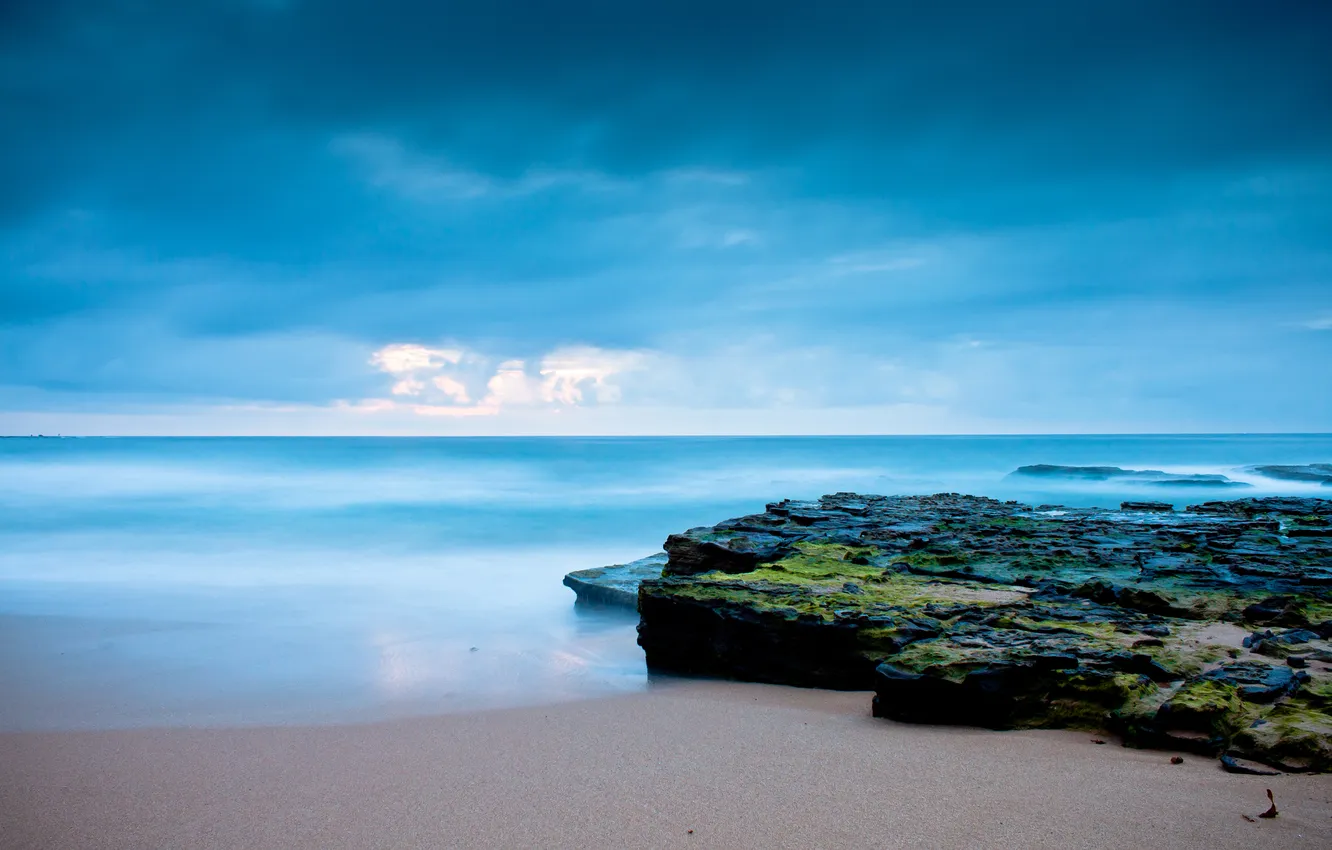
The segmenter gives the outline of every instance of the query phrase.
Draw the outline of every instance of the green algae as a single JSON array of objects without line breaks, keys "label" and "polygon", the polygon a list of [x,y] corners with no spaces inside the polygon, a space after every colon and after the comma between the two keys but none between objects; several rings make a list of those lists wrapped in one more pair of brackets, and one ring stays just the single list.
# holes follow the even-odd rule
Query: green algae
[{"label": "green algae", "polygon": [[1259,754],[1270,761],[1276,759],[1287,769],[1310,770],[1332,770],[1332,720],[1324,710],[1305,699],[1293,698],[1277,705],[1253,720],[1235,734],[1233,744],[1240,752]]},{"label": "green algae", "polygon": [[1306,623],[1312,625],[1332,620],[1332,600],[1313,597],[1306,597],[1300,600],[1299,607]]},{"label": "green algae", "polygon": [[1044,712],[1025,725],[1034,728],[1077,728],[1091,730],[1104,729],[1108,725],[1112,711],[1133,701],[1141,699],[1158,692],[1158,687],[1150,678],[1142,675],[1121,673],[1110,676],[1075,674],[1066,678],[1053,690]]},{"label": "green algae", "polygon": [[734,573],[715,571],[697,575],[687,583],[671,584],[671,593],[767,608],[779,607],[828,618],[852,616],[858,614],[881,614],[890,609],[902,610],[963,603],[983,607],[996,606],[1011,602],[1020,594],[980,582],[933,583],[885,569],[865,562],[874,549],[834,544],[800,543],[784,559],[760,565],[750,572]]},{"label": "green algae", "polygon": [[1231,647],[1221,644],[1192,644],[1177,638],[1164,640],[1161,647],[1136,647],[1135,651],[1143,653],[1181,678],[1194,677],[1236,651]]},{"label": "green algae", "polygon": [[1250,725],[1260,712],[1240,698],[1238,688],[1232,684],[1214,680],[1195,680],[1185,683],[1163,706],[1169,713],[1170,723],[1176,727],[1211,733],[1216,735],[1229,736]]},{"label": "green algae", "polygon": [[1325,709],[1332,708],[1332,675],[1319,675],[1303,686],[1301,693],[1305,700],[1312,705]]},{"label": "green algae", "polygon": [[895,666],[913,673],[924,673],[928,671],[939,671],[943,678],[953,681],[959,681],[973,669],[989,660],[960,648],[945,640],[933,639],[913,643],[891,658]]},{"label": "green algae", "polygon": [[1130,741],[1138,740],[1142,736],[1141,731],[1153,723],[1160,713],[1162,708],[1175,694],[1182,687],[1182,683],[1160,687],[1153,687],[1132,695],[1120,706],[1114,709],[1110,714],[1111,725],[1118,725],[1126,734],[1126,738]]},{"label": "green algae", "polygon": [[[986,586],[936,585],[895,577],[863,584],[847,581],[848,576],[812,576],[763,568],[749,573],[736,574],[710,573],[684,584],[645,584],[640,592],[657,593],[750,608],[760,611],[785,611],[800,615],[819,617],[828,621],[861,617],[878,617],[906,611],[946,609],[958,605],[987,607],[1003,605],[1008,600],[992,598],[996,591]],[[856,592],[846,591],[846,584],[856,587]]]},{"label": "green algae", "polygon": [[[865,580],[876,577],[882,573],[881,569],[859,561],[866,559],[875,552],[870,547],[856,547],[833,544],[798,543],[790,554],[778,561],[759,565],[754,571],[743,573],[730,573],[725,576],[741,581],[758,581],[765,580],[777,582],[818,583],[834,580],[860,579]],[[718,580],[716,574],[707,574],[707,579]]]},{"label": "green algae", "polygon": [[1037,522],[1034,518],[1020,515],[988,517],[981,520],[979,524],[983,527],[990,528],[1013,529],[1033,529],[1037,526]]},{"label": "green algae", "polygon": [[688,599],[738,609],[752,610],[756,613],[784,617],[810,617],[831,621],[839,601],[855,599],[850,593],[833,593],[810,597],[795,591],[800,589],[789,584],[779,584],[763,581],[743,583],[701,579],[685,585],[662,582],[644,582],[640,589],[640,595],[658,595],[668,598]]},{"label": "green algae", "polygon": [[1025,613],[996,620],[994,626],[1001,628],[1008,628],[1030,632],[1074,634],[1101,641],[1108,646],[1120,646],[1127,639],[1117,631],[1115,624],[1107,621],[1073,621],[1040,617],[1040,609],[1029,614]]}]

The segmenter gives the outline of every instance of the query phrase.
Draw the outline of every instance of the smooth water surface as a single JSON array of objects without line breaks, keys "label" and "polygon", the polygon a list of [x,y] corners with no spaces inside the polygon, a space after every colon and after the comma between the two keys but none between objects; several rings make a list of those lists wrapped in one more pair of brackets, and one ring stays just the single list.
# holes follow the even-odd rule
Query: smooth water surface
[{"label": "smooth water surface", "polygon": [[[1249,464],[1332,461],[1332,435],[1287,436],[483,439],[2,439],[0,458],[0,729],[350,721],[586,697],[645,688],[647,678],[630,614],[576,611],[561,578],[566,571],[636,558],[657,550],[668,533],[762,509],[767,501],[845,490],[888,494],[956,491],[1042,503],[1110,506],[1127,497],[1164,499],[1183,505],[1207,499],[1280,493],[1332,496],[1317,485],[1263,480],[1238,471]],[[1249,491],[1180,490],[1089,482],[1041,484],[1004,477],[1021,464],[1103,465],[1223,474],[1256,483]]]}]

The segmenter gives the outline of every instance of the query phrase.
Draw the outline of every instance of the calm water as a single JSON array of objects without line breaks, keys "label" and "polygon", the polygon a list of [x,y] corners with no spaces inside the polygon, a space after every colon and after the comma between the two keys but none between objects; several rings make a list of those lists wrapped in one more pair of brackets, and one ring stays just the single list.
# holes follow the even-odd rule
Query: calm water
[{"label": "calm water", "polygon": [[1041,502],[1107,506],[1129,497],[1165,498],[1182,505],[1213,497],[1278,493],[1332,494],[1316,486],[1262,481],[1252,491],[1215,493],[1081,483],[1037,490],[1004,477],[1018,465],[1036,463],[1089,464],[1229,474],[1250,463],[1332,462],[1332,436],[1089,437],[509,439],[0,439],[0,729],[346,721],[567,699],[646,688],[648,682],[630,616],[576,613],[560,577],[569,570],[632,559],[656,550],[669,532],[761,509],[767,501],[847,490],[892,494],[956,491]]}]

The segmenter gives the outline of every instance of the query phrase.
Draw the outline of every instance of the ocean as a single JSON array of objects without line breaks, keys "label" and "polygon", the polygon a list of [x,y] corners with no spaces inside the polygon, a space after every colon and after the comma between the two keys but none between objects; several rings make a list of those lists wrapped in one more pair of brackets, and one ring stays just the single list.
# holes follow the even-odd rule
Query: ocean
[{"label": "ocean", "polygon": [[[0,730],[348,722],[559,701],[651,688],[635,636],[636,617],[622,612],[576,610],[561,577],[571,570],[631,560],[658,550],[668,533],[763,509],[766,502],[843,491],[895,494],[962,492],[1041,504],[1113,505],[1124,499],[1158,499],[1184,505],[1215,498],[1283,494],[1332,496],[1316,484],[1271,480],[1245,472],[1247,465],[1332,461],[1332,435],[1236,435],[1228,436],[1095,436],[714,438],[213,438],[1,439],[0,458]],[[1011,478],[1016,466],[1042,463],[1222,474],[1254,485],[1243,490]]]}]

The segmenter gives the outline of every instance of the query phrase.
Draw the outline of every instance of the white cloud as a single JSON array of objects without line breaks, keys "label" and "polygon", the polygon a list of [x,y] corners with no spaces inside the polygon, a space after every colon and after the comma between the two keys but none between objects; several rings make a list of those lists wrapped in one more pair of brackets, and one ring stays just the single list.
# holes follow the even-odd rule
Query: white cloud
[{"label": "white cloud", "polygon": [[[436,348],[402,343],[385,346],[372,354],[370,364],[398,379],[390,387],[390,395],[411,397],[416,403],[404,406],[387,399],[368,399],[345,407],[363,412],[409,410],[421,416],[475,416],[496,415],[504,408],[558,408],[617,403],[623,394],[616,377],[646,368],[651,356],[643,352],[606,349],[589,346],[573,346],[556,349],[543,356],[534,370],[523,359],[503,359],[486,378],[486,356],[454,348]],[[485,395],[475,402],[468,388],[468,379],[478,382],[485,378]]]},{"label": "white cloud", "polygon": [[584,402],[584,391],[590,391],[598,403],[613,403],[620,400],[622,390],[613,380],[614,376],[644,369],[649,357],[641,352],[608,350],[591,347],[574,347],[555,350],[543,359],[540,371],[542,377],[541,396],[546,402],[576,405]]},{"label": "white cloud", "polygon": [[406,378],[394,384],[391,390],[392,395],[419,395],[421,391],[425,388],[425,384],[418,380],[411,378]]},{"label": "white cloud", "polygon": [[1305,327],[1312,330],[1332,330],[1332,313],[1321,317],[1310,320],[1304,323]]},{"label": "white cloud", "polygon": [[524,360],[510,360],[500,364],[496,373],[487,383],[488,394],[482,403],[498,407],[502,405],[531,405],[539,399],[539,385],[526,373]]},{"label": "white cloud", "polygon": [[470,400],[466,386],[455,378],[444,375],[440,375],[433,378],[431,383],[448,397],[460,404],[467,404]]},{"label": "white cloud", "polygon": [[371,363],[382,371],[394,374],[412,373],[416,371],[437,369],[445,364],[458,364],[463,356],[463,352],[456,349],[436,349],[414,344],[391,344],[377,351],[372,355]]}]

